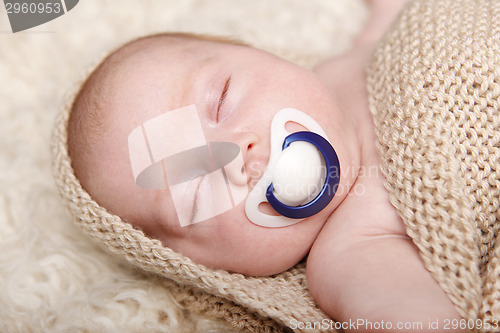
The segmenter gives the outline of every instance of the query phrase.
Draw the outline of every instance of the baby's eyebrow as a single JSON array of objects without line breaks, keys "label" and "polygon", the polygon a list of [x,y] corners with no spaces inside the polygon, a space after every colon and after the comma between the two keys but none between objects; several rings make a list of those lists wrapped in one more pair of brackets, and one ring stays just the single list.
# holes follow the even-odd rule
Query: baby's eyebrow
[{"label": "baby's eyebrow", "polygon": [[215,61],[216,59],[216,57],[212,55],[207,55],[203,57],[202,57],[197,61],[195,62],[195,66],[202,68],[203,68],[209,65]]},{"label": "baby's eyebrow", "polygon": [[200,75],[207,74],[211,64],[216,60],[215,56],[211,55],[207,55],[197,59],[192,59],[187,61],[187,65],[184,74],[184,78],[177,83],[183,87],[178,100],[184,101],[188,100],[191,93],[192,93],[193,87],[196,87],[196,84],[199,80]]}]

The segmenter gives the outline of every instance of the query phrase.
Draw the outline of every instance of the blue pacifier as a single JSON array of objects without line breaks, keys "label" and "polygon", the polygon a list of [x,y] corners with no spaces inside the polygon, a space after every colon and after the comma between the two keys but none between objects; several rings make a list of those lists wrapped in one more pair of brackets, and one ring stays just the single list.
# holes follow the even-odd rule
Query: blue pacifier
[{"label": "blue pacifier", "polygon": [[[271,126],[271,151],[268,165],[262,177],[250,193],[245,203],[245,211],[251,222],[260,226],[269,227],[280,227],[292,225],[323,210],[332,200],[338,187],[340,179],[340,166],[337,154],[329,142],[325,132],[317,122],[306,114],[296,109],[287,108],[279,111],[273,119]],[[289,133],[284,126],[289,122],[296,122],[310,131]],[[264,202],[268,202],[279,215],[268,215],[259,210],[259,205]]]},{"label": "blue pacifier", "polygon": [[[335,151],[328,141],[316,133],[303,131],[294,133],[288,136],[283,143],[283,151],[294,142],[307,142],[313,145],[312,149],[317,148],[322,155],[325,166],[325,178],[323,186],[319,187],[319,192],[318,194],[314,184],[310,181],[316,174],[314,166],[308,168],[307,174],[302,176],[296,172],[289,172],[284,174],[278,174],[283,168],[281,165],[285,159],[283,157],[278,159],[279,168],[275,168],[275,178],[281,183],[275,187],[287,187],[283,182],[290,181],[300,184],[294,184],[295,189],[309,185],[309,196],[304,190],[302,196],[296,191],[290,195],[294,198],[299,197],[293,202],[297,205],[289,205],[281,201],[275,196],[273,183],[270,184],[266,192],[266,198],[275,211],[284,216],[295,219],[302,219],[316,214],[325,208],[333,198],[337,189],[339,182],[339,161]],[[311,201],[305,200],[300,200],[302,197],[307,200],[312,194],[316,195]],[[305,149],[303,148],[294,152],[296,154],[301,152]],[[307,153],[300,155],[303,158],[307,157]],[[294,179],[290,179],[290,176],[299,176]]]}]

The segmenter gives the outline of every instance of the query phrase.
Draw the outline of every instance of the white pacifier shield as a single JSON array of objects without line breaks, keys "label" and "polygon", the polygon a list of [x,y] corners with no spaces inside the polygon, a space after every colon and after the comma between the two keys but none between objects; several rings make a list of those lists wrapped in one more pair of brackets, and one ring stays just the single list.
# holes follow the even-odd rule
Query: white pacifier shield
[{"label": "white pacifier shield", "polygon": [[[285,204],[300,202],[296,205],[302,204],[319,192],[307,190],[308,187],[315,187],[319,191],[322,186],[317,184],[324,180],[323,159],[320,152],[313,145],[306,142],[295,142],[282,151],[282,145],[286,137],[292,133],[286,130],[286,123],[293,122],[300,124],[308,130],[317,134],[329,141],[326,133],[315,120],[303,112],[292,108],[286,108],[279,111],[274,117],[271,124],[271,147],[268,165],[263,175],[248,196],[245,205],[245,211],[247,216],[252,223],[265,227],[283,227],[295,224],[303,220],[289,218],[281,215],[277,216],[264,214],[258,208],[261,203],[267,202],[266,191],[272,181],[274,187],[282,188],[289,186],[296,189],[288,191],[275,190],[275,196]],[[307,160],[304,167],[304,176],[296,177],[299,179],[291,179],[297,176],[297,168],[303,168],[305,156],[300,156],[301,153],[306,154],[311,161]],[[315,173],[319,165],[319,176]],[[291,151],[285,152],[292,147]],[[306,189],[302,193],[301,189]]]}]

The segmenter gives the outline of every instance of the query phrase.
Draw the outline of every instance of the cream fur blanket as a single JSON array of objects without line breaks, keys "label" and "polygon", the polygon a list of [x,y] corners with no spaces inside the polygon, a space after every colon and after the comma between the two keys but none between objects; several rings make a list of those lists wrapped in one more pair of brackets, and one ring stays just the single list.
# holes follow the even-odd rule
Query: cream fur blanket
[{"label": "cream fur blanket", "polygon": [[0,185],[0,332],[66,332],[70,331],[113,332],[165,331],[172,332],[223,332],[232,330],[224,323],[186,312],[173,300],[166,285],[127,266],[121,265],[91,243],[75,225],[64,211],[51,176],[49,145],[54,119],[66,92],[81,76],[82,72],[112,48],[132,38],[154,32],[173,30],[233,36],[308,66],[323,58],[343,52],[363,25],[367,12],[363,0],[283,0],[271,1],[216,0],[210,1],[136,0],[82,0],[71,12],[53,21],[25,32],[11,34],[5,11],[0,6],[0,70],[1,86]]}]

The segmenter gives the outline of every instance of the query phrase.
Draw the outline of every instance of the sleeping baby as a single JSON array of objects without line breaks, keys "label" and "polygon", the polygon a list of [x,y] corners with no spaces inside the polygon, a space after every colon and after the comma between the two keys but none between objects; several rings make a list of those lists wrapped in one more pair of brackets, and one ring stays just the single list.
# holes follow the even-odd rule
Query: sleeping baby
[{"label": "sleeping baby", "polygon": [[[68,127],[68,147],[74,171],[82,185],[99,204],[166,246],[206,266],[254,276],[267,276],[283,272],[307,257],[307,285],[316,302],[332,318],[341,322],[363,318],[372,322],[422,322],[451,320],[460,318],[451,301],[426,269],[396,210],[390,203],[380,166],[373,120],[368,107],[364,66],[377,41],[406,1],[381,0],[371,2],[373,15],[365,31],[348,54],[324,62],[311,72],[265,52],[237,42],[212,37],[169,33],[140,38],[121,47],[105,59],[83,84],[73,104]],[[424,326],[415,331],[440,331]],[[366,327],[358,327],[356,331],[374,331]]]}]

